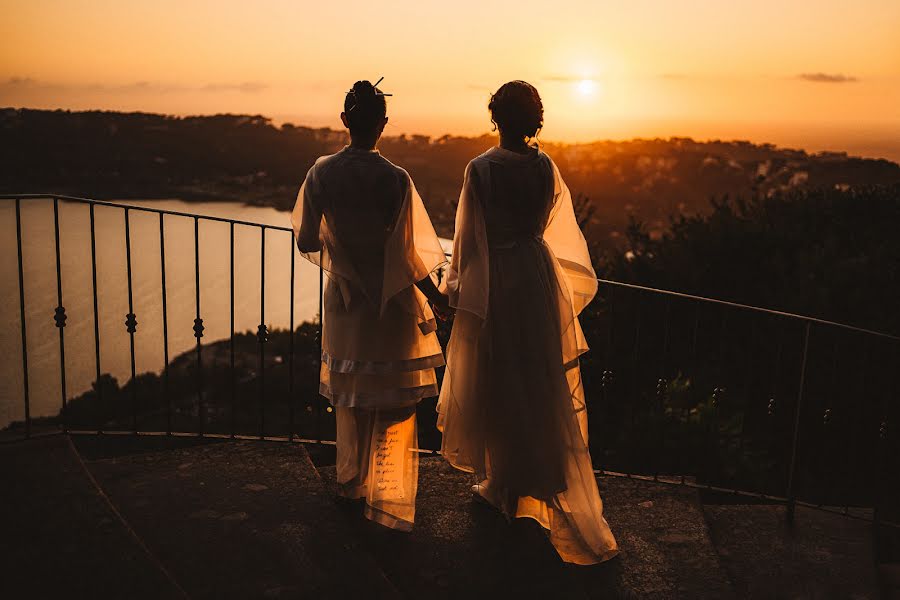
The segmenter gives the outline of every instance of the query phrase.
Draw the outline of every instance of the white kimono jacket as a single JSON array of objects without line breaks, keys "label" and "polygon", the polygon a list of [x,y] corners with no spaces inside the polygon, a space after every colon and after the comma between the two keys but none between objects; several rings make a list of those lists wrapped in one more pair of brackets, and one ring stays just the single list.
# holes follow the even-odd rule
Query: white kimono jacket
[{"label": "white kimono jacket", "polygon": [[303,255],[326,271],[328,281],[323,298],[323,340],[320,391],[335,406],[337,431],[337,468],[339,493],[350,498],[366,497],[366,516],[393,529],[409,530],[414,520],[418,460],[415,406],[420,399],[437,396],[435,368],[444,364],[431,309],[415,284],[447,261],[422,202],[408,173],[382,157],[377,151],[360,151],[347,147],[336,154],[320,158],[309,171],[299,193],[291,219],[300,250],[321,248]]}]

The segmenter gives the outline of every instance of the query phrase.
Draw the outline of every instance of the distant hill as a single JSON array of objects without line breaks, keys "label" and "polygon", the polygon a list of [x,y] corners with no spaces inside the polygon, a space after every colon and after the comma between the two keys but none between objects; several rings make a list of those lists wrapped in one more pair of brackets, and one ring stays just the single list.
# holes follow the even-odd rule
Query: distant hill
[{"label": "distant hill", "polygon": [[[0,108],[0,189],[4,192],[48,192],[104,198],[167,198],[232,200],[290,209],[305,172],[318,156],[335,152],[346,143],[346,132],[285,124],[276,128],[266,116],[234,115],[179,117],[142,113],[52,111]],[[555,159],[574,194],[585,197],[579,208],[589,239],[601,247],[620,246],[630,217],[644,222],[652,236],[667,230],[670,216],[708,213],[711,197],[763,195],[794,189],[846,189],[859,185],[900,183],[900,166],[890,161],[858,158],[841,153],[813,153],[739,141],[696,142],[688,137],[570,144],[544,143],[543,148]],[[452,236],[454,214],[464,167],[470,159],[496,143],[494,136],[434,138],[404,135],[384,138],[379,147],[384,155],[410,171],[441,235]]]}]

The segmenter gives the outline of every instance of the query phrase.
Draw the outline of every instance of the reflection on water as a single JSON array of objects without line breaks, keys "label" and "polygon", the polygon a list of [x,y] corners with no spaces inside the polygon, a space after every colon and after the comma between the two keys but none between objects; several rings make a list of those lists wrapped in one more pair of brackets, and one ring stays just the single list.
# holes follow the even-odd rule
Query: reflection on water
[{"label": "reflection on water", "polygon": [[[57,295],[52,201],[22,201],[24,274],[31,416],[56,415],[61,405],[59,336],[53,318]],[[65,329],[66,385],[69,398],[88,390],[96,377],[88,205],[60,203],[60,234],[63,304],[68,318]],[[130,377],[129,337],[124,323],[128,307],[124,210],[97,205],[95,212],[101,373],[110,373],[123,385]],[[134,312],[138,322],[135,338],[136,372],[159,371],[164,367],[159,215],[130,210]],[[24,417],[22,361],[14,202],[0,200],[0,310],[4,320],[0,329],[0,382],[0,427]],[[192,218],[165,216],[165,236],[169,359],[195,346],[193,331],[195,312],[194,223]],[[205,343],[230,336],[230,224],[199,221],[200,301]],[[236,225],[234,229],[235,305],[235,332],[255,331],[260,321],[260,228]],[[288,232],[266,231],[265,274],[265,322],[270,328],[286,328],[289,324],[292,239]],[[228,203],[188,203],[176,200],[126,202],[130,204],[283,226],[289,226],[288,214],[272,209]],[[318,308],[318,269],[295,253],[295,325],[314,318]]]}]

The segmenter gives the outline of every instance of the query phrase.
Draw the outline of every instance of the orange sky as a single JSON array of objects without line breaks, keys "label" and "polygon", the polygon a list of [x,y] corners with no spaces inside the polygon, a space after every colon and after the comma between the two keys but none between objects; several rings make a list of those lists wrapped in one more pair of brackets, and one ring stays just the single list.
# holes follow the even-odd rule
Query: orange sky
[{"label": "orange sky", "polygon": [[490,130],[485,108],[489,92],[513,77],[529,80],[541,90],[547,110],[543,138],[566,141],[676,135],[751,139],[814,149],[842,149],[900,160],[900,1],[811,2],[786,0],[591,1],[371,1],[340,0],[335,2],[200,0],[139,2],[131,0],[0,0],[0,105],[50,108],[140,110],[178,114],[229,112],[260,113],[301,124],[336,127],[343,93],[355,79],[386,77],[383,88],[392,93],[388,133],[473,134]]}]

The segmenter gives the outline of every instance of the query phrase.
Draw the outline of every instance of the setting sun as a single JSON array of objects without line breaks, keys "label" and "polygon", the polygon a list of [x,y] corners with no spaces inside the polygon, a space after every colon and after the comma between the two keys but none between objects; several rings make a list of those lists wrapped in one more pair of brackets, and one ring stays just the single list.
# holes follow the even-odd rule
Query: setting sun
[{"label": "setting sun", "polygon": [[586,97],[592,96],[596,93],[597,86],[595,81],[591,79],[581,79],[577,84],[576,88],[579,95]]}]

